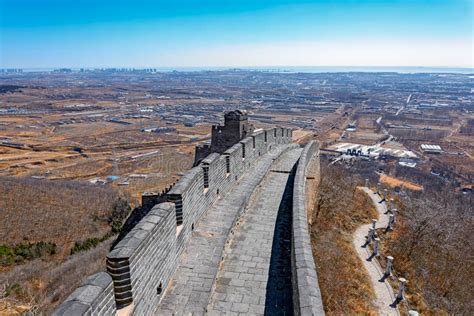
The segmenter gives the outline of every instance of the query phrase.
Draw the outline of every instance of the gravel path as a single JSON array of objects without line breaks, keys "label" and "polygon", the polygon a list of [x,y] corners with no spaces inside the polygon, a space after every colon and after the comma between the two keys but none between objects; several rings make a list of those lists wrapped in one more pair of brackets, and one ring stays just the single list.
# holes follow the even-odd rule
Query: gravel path
[{"label": "gravel path", "polygon": [[[369,228],[372,226],[372,223],[360,226],[355,232],[353,236],[353,243],[357,253],[367,271],[376,296],[375,304],[379,311],[380,315],[400,315],[398,308],[394,308],[390,306],[395,300],[395,298],[392,287],[386,281],[380,282],[384,274],[384,273],[377,261],[373,257],[369,262],[368,258],[372,256],[372,251],[367,247],[363,247],[366,241],[365,237],[368,233]],[[363,187],[362,189],[371,199],[379,215],[376,225],[376,228],[384,228],[387,226],[389,217],[385,213],[387,209],[385,202],[381,202],[382,198],[367,187]]]}]

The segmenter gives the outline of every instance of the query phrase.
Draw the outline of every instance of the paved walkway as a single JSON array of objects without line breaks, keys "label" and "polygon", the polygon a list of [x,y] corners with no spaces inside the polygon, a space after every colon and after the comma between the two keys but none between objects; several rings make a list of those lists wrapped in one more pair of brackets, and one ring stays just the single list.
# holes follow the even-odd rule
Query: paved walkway
[{"label": "paved walkway", "polygon": [[[357,253],[364,265],[370,278],[376,297],[376,307],[378,308],[380,315],[399,315],[398,309],[390,306],[395,300],[395,298],[392,287],[388,283],[388,281],[380,282],[384,274],[383,271],[375,258],[369,261],[367,260],[371,255],[372,253],[368,247],[362,247],[366,241],[365,237],[368,233],[369,228],[372,226],[372,223],[360,226],[355,232],[353,236],[353,243]],[[376,228],[384,228],[387,226],[389,217],[385,213],[387,209],[385,202],[381,202],[381,197],[365,186],[361,189],[371,198],[379,216],[378,220],[376,224]]]},{"label": "paved walkway", "polygon": [[225,254],[208,307],[209,314],[251,314],[288,315],[293,314],[291,278],[291,203],[293,174],[291,172],[301,153],[301,149],[297,148],[285,153],[283,159],[274,166],[271,173],[265,178],[261,191],[253,196],[231,241],[230,245],[226,247]]},{"label": "paved walkway", "polygon": [[277,154],[270,153],[262,157],[257,164],[242,177],[237,185],[222,199],[217,201],[202,217],[197,224],[186,248],[180,258],[180,264],[171,281],[158,308],[157,315],[181,315],[186,314],[201,315],[205,313],[228,235],[229,235],[233,224],[237,217],[242,204],[255,191]]}]

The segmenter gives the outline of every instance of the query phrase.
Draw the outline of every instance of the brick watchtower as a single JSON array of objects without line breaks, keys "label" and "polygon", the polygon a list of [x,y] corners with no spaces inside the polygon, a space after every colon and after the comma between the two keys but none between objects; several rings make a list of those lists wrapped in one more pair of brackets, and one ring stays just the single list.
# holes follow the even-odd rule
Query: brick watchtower
[{"label": "brick watchtower", "polygon": [[203,144],[196,146],[194,166],[198,165],[201,160],[211,153],[219,153],[221,154],[238,142],[248,136],[251,135],[254,129],[253,125],[248,122],[248,116],[245,111],[235,110],[224,113],[224,125],[212,125],[211,144]]}]

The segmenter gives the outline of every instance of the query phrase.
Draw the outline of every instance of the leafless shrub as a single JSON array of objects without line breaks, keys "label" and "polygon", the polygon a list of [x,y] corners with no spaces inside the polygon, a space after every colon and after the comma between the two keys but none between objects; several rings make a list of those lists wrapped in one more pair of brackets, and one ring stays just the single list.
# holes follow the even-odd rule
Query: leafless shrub
[{"label": "leafless shrub", "polygon": [[403,273],[410,282],[409,289],[413,297],[413,301],[422,312],[470,315],[474,314],[473,298],[471,285],[474,280],[474,240],[471,235],[474,230],[473,203],[473,196],[456,193],[452,187],[446,186],[438,191],[427,190],[424,194],[408,194],[399,200],[400,225],[394,233],[388,237],[387,251],[396,258],[395,263],[395,269]]}]

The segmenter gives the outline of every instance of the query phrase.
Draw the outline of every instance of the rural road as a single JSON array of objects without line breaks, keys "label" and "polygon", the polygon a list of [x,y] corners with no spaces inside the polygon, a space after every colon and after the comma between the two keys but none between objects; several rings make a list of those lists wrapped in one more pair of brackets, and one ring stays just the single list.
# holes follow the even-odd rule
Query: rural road
[{"label": "rural road", "polygon": [[[379,311],[379,315],[400,315],[398,308],[394,308],[390,306],[395,300],[393,290],[387,281],[382,282],[378,281],[383,277],[384,273],[379,264],[375,258],[369,261],[367,259],[372,255],[372,251],[367,247],[361,247],[365,244],[368,231],[372,224],[373,223],[361,225],[356,231],[353,236],[353,243],[356,251],[366,270],[375,293],[376,297],[375,304]],[[376,225],[376,228],[385,228],[388,223],[388,215],[384,214],[387,210],[385,202],[381,202],[381,197],[366,187],[360,188],[370,197],[379,215]]]}]

